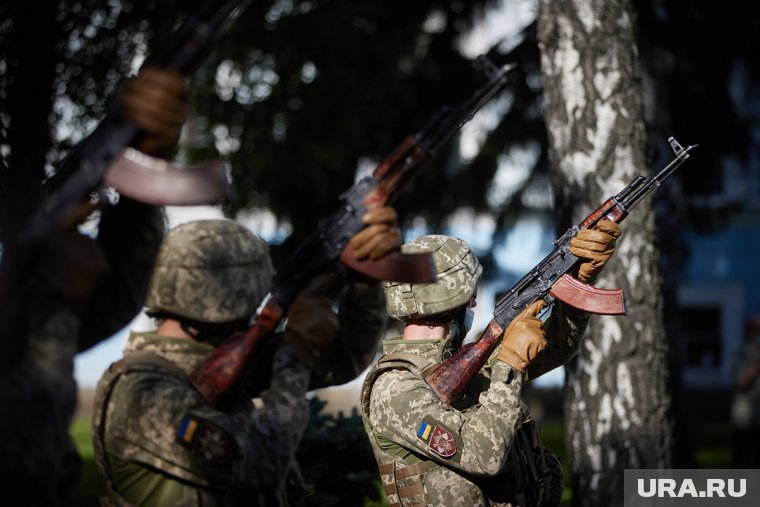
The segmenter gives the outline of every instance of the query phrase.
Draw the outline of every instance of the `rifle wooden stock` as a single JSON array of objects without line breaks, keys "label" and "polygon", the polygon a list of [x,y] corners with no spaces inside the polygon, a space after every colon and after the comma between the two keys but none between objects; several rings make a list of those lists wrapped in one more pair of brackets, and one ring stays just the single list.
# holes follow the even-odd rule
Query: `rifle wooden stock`
[{"label": "rifle wooden stock", "polygon": [[689,159],[689,154],[697,145],[684,148],[672,137],[668,140],[676,156],[669,164],[656,175],[649,177],[638,176],[620,192],[606,201],[589,215],[578,225],[571,228],[555,242],[556,248],[517,283],[497,302],[494,316],[477,342],[463,345],[460,350],[425,374],[425,379],[442,402],[450,405],[455,401],[473,377],[483,366],[501,338],[503,331],[516,316],[536,300],[552,296],[573,306],[590,313],[613,315],[625,314],[625,301],[623,291],[598,289],[583,283],[567,274],[583,261],[570,254],[570,240],[579,230],[595,227],[600,220],[607,219],[617,223],[622,222],[639,202],[658,187],[660,183],[685,161]]},{"label": "rifle wooden stock", "polygon": [[455,401],[464,388],[483,365],[501,338],[505,330],[492,318],[478,341],[465,344],[448,359],[433,368],[425,375],[425,379],[441,401],[449,405]]},{"label": "rifle wooden stock", "polygon": [[275,329],[284,315],[284,310],[274,298],[269,298],[259,311],[252,327],[231,337],[216,348],[210,357],[195,370],[191,376],[191,381],[196,388],[212,406],[217,405],[221,398],[235,386],[242,376],[256,347],[261,340]]}]

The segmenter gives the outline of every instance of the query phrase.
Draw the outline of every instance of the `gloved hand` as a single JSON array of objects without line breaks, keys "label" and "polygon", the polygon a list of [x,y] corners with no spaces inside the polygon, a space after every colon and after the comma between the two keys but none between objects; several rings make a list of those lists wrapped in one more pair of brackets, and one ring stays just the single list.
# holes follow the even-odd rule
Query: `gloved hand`
[{"label": "gloved hand", "polygon": [[615,251],[615,240],[622,234],[619,225],[609,220],[600,220],[594,229],[582,229],[570,240],[570,253],[587,261],[580,265],[577,278],[583,283],[592,283],[598,274]]},{"label": "gloved hand", "polygon": [[331,288],[336,284],[336,276],[332,274],[318,276],[301,292],[291,305],[287,314],[287,323],[284,333],[283,339],[293,346],[299,359],[308,367],[312,367],[320,353],[326,349],[338,334],[340,327],[338,319],[332,308]]},{"label": "gloved hand", "polygon": [[538,300],[528,307],[510,323],[504,335],[497,359],[509,365],[523,374],[529,365],[548,345],[544,338],[543,323],[536,315],[547,306],[544,300]]},{"label": "gloved hand", "polygon": [[31,294],[40,294],[61,301],[76,313],[82,313],[98,285],[102,280],[108,268],[108,263],[101,247],[96,241],[79,233],[77,227],[79,222],[95,209],[88,201],[81,204],[71,211],[50,234],[41,247],[37,264],[30,281]]},{"label": "gloved hand", "polygon": [[360,260],[368,257],[373,260],[377,260],[389,252],[400,248],[402,243],[400,231],[397,226],[397,215],[393,207],[387,206],[369,210],[362,218],[366,226],[351,238],[349,244],[354,250],[355,259]]},{"label": "gloved hand", "polygon": [[143,136],[136,147],[141,151],[152,156],[170,158],[176,150],[182,127],[187,117],[186,85],[182,75],[174,71],[152,68],[144,68],[137,76],[127,80],[117,96],[125,117],[143,132]]}]

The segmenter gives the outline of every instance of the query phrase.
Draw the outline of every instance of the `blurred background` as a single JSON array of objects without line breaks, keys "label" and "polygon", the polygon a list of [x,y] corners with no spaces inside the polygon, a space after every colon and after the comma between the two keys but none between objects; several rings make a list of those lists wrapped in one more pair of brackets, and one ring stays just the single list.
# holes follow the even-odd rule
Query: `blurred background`
[{"label": "blurred background", "polygon": [[[396,202],[406,241],[433,231],[461,237],[470,243],[486,270],[479,292],[474,332],[490,320],[495,299],[552,249],[552,242],[566,226],[555,213],[556,181],[551,177],[537,26],[538,0],[456,0],[418,1],[276,0],[252,3],[190,81],[192,113],[181,142],[180,161],[188,164],[219,157],[227,162],[237,197],[221,207],[167,208],[167,225],[222,215],[233,217],[269,241],[276,266],[337,205],[339,194],[369,172],[408,135],[418,130],[441,106],[461,104],[484,79],[472,63],[482,53],[498,64],[516,63],[508,83]],[[683,144],[700,144],[692,159],[659,190],[652,205],[656,218],[666,341],[673,467],[732,467],[731,428],[732,358],[744,341],[744,322],[760,313],[760,180],[760,1],[738,0],[729,6],[709,1],[632,0],[647,138],[646,167],[659,171],[672,157],[666,138],[673,135]],[[201,2],[191,1],[73,0],[38,4],[11,2],[0,5],[0,151],[3,168],[24,166],[29,183],[42,180],[69,149],[96,125],[121,81],[139,68],[149,49]],[[314,395],[312,420],[301,455],[307,478],[324,490],[311,501],[316,505],[382,504],[374,462],[356,411],[359,381]],[[543,427],[547,443],[568,463],[564,444],[565,374],[562,367],[535,382],[526,395]],[[80,387],[80,415],[73,428],[87,462],[89,401],[94,384],[110,363],[120,357],[126,330],[77,357],[76,377]],[[73,505],[94,505],[94,467],[87,468]],[[144,329],[152,324],[142,315],[131,326]],[[329,478],[344,469],[347,482]],[[354,461],[340,464],[344,452]]]}]

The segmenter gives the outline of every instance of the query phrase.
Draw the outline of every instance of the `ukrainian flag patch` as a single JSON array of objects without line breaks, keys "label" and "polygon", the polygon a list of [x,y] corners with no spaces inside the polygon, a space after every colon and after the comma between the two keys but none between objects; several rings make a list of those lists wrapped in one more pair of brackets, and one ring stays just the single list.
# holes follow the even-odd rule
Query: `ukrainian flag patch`
[{"label": "ukrainian flag patch", "polygon": [[427,442],[429,438],[432,431],[432,427],[427,421],[423,421],[418,428],[417,433],[418,438],[426,442]]},{"label": "ukrainian flag patch", "polygon": [[178,437],[180,441],[186,444],[191,444],[196,431],[199,425],[197,420],[190,417],[185,417],[182,421],[178,433]]},{"label": "ukrainian flag patch", "polygon": [[226,463],[232,455],[235,447],[234,440],[224,430],[213,423],[202,418],[193,417],[188,415],[183,418],[178,428],[177,435],[178,442],[189,450],[196,457],[207,463],[218,465]]}]

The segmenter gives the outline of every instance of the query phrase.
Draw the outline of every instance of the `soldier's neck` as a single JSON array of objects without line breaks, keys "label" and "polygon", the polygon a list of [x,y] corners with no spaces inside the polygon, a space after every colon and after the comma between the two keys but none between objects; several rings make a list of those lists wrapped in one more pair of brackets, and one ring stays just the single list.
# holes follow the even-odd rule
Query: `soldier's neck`
[{"label": "soldier's neck", "polygon": [[430,323],[409,321],[406,325],[403,332],[403,339],[408,340],[420,340],[443,339],[447,337],[448,329],[448,324]]},{"label": "soldier's neck", "polygon": [[182,327],[178,321],[171,319],[166,319],[158,326],[157,333],[158,335],[176,338],[188,339],[192,340],[194,338],[186,332]]}]

